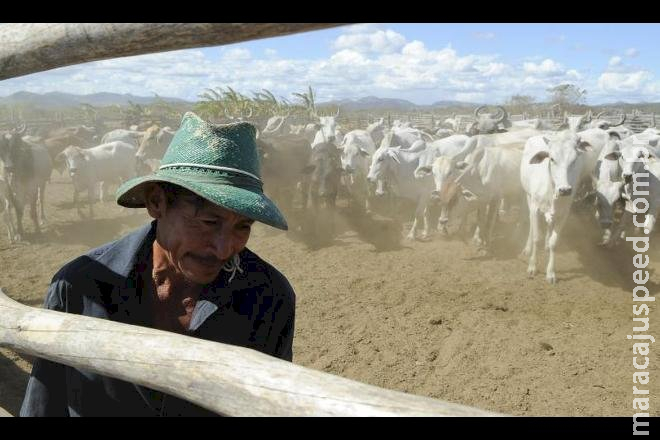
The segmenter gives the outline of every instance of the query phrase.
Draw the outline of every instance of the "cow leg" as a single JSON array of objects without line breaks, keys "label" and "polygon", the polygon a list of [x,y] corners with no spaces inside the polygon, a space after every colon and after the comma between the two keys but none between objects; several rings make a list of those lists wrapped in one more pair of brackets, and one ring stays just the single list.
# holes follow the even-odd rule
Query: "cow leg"
[{"label": "cow leg", "polygon": [[40,230],[38,215],[38,207],[37,207],[39,192],[38,187],[34,189],[33,194],[30,194],[29,200],[30,216],[32,221],[34,225],[35,233],[36,235],[40,235],[41,231]]},{"label": "cow leg", "polygon": [[88,187],[88,197],[89,217],[90,219],[93,218],[93,206],[95,197],[95,191],[96,185],[92,185]]},{"label": "cow leg", "polygon": [[100,183],[99,181],[99,200],[102,204],[104,201],[104,194],[105,190],[104,185],[105,187],[105,182],[101,181]]},{"label": "cow leg", "polygon": [[45,188],[46,184],[44,182],[43,184],[39,186],[39,194],[40,214],[41,214],[40,221],[40,225],[44,227],[46,219],[45,214],[45,207],[44,209],[45,201]]},{"label": "cow leg", "polygon": [[539,246],[540,242],[539,231],[539,217],[536,206],[530,206],[530,230],[531,246],[529,256],[529,260],[527,272],[529,277],[533,277],[536,273],[537,250]]},{"label": "cow leg", "polygon": [[551,232],[548,241],[548,262],[546,272],[546,280],[551,284],[556,284],[555,263],[555,250],[559,235],[568,217],[571,208],[568,206],[561,210],[561,214],[556,216],[556,222],[548,224],[548,228]]}]

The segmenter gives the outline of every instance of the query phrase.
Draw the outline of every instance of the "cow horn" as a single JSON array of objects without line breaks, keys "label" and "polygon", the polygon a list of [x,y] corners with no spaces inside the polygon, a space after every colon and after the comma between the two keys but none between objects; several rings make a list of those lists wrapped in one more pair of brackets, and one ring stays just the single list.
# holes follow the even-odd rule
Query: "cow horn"
[{"label": "cow horn", "polygon": [[476,118],[479,118],[479,113],[482,109],[486,108],[485,104],[476,108],[474,114]]},{"label": "cow horn", "polygon": [[501,111],[501,115],[497,118],[499,123],[503,121],[507,118],[507,113],[503,106],[497,106],[497,108]]},{"label": "cow horn", "polygon": [[334,117],[337,118],[339,115],[340,111],[340,107],[338,105],[337,110],[337,111]]},{"label": "cow horn", "polygon": [[250,107],[249,110],[249,115],[245,116],[245,119],[248,119],[252,117],[253,111],[252,107]]},{"label": "cow horn", "polygon": [[610,127],[614,127],[618,126],[623,125],[626,119],[626,115],[624,111],[619,122],[615,124],[611,124]]},{"label": "cow horn", "polygon": [[591,110],[588,110],[583,117],[583,121],[586,122],[591,122],[592,118],[592,115]]},{"label": "cow horn", "polygon": [[595,119],[600,119],[606,112],[607,111],[602,111],[598,113],[595,117]]},{"label": "cow horn", "polygon": [[24,135],[27,129],[25,122],[24,122],[15,129],[16,134],[21,135],[21,136]]},{"label": "cow horn", "polygon": [[281,117],[281,120],[277,127],[273,129],[273,132],[277,132],[280,128],[284,122],[286,118],[287,117]]}]

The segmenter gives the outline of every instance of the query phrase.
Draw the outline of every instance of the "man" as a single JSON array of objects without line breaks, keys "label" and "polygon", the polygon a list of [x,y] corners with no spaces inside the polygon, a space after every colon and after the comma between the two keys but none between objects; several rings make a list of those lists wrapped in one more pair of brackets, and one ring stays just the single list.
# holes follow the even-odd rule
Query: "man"
[{"label": "man", "polygon": [[[204,339],[247,347],[288,361],[292,360],[295,294],[286,277],[246,248],[252,222],[259,221],[286,231],[286,221],[276,206],[263,194],[254,127],[244,122],[218,126],[207,123],[192,113],[186,113],[155,174],[129,180],[117,190],[117,204],[127,207],[146,207],[153,222],[116,241],[97,248],[67,264],[54,276],[46,297],[45,308],[171,331]],[[34,364],[20,416],[171,416],[211,415],[206,410],[177,398],[144,387],[37,358]]]}]

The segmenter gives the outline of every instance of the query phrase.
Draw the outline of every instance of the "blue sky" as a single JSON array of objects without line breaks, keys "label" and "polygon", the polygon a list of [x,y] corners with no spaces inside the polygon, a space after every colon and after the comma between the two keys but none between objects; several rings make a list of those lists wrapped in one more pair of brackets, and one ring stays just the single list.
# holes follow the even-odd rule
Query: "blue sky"
[{"label": "blue sky", "polygon": [[587,103],[660,101],[660,24],[411,24],[361,24],[218,47],[186,50],[95,62],[63,68],[0,82],[0,97],[22,90],[37,92],[60,91],[73,93],[116,92],[147,96],[156,94],[194,100],[205,87],[231,86],[246,94],[264,88],[290,99],[292,92],[301,92],[312,84],[320,101],[343,98],[357,98],[370,95],[382,97],[407,99],[419,104],[428,104],[440,100],[458,100],[489,103],[501,103],[513,94],[531,95],[539,101],[547,99],[547,88],[566,82],[575,84],[587,90]]}]

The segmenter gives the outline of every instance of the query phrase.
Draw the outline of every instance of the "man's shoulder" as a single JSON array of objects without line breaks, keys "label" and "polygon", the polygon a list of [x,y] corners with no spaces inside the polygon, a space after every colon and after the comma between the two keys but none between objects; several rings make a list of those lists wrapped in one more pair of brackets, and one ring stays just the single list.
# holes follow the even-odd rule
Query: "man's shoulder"
[{"label": "man's shoulder", "polygon": [[248,274],[251,273],[259,273],[267,278],[273,287],[273,293],[276,295],[282,295],[293,301],[295,300],[295,293],[288,279],[276,268],[247,247],[240,253],[241,262]]},{"label": "man's shoulder", "polygon": [[65,264],[58,272],[54,278],[70,278],[78,274],[85,274],[86,278],[93,278],[98,273],[100,268],[116,272],[117,266],[125,265],[125,260],[131,256],[139,247],[138,242],[144,239],[145,234],[148,230],[148,226],[143,226],[113,241],[104,244],[90,250],[78,257]]}]

